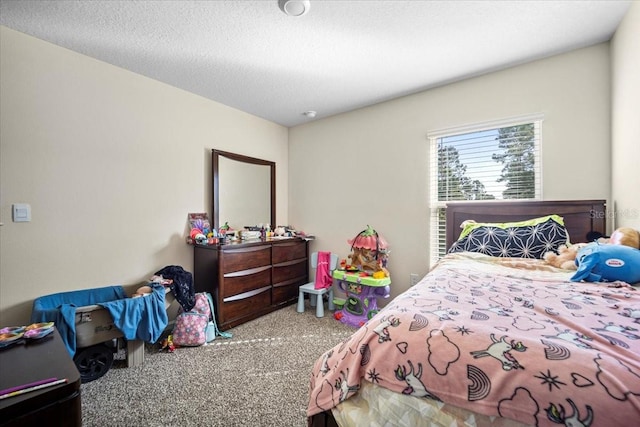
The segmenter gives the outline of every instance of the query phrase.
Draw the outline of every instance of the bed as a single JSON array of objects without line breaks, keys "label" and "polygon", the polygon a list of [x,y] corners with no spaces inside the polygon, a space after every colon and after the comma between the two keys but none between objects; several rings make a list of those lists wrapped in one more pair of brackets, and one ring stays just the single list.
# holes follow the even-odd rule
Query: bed
[{"label": "bed", "polygon": [[[572,271],[557,269],[536,258],[505,256],[489,256],[481,252],[465,250],[446,254],[420,282],[397,297],[347,339],[319,356],[311,372],[308,412],[309,425],[504,426],[536,425],[627,426],[638,422],[640,414],[640,290],[624,282],[596,283],[571,282]],[[518,222],[552,215],[560,220],[571,242],[583,242],[594,233],[606,234],[606,202],[598,200],[552,202],[541,201],[514,202],[450,203],[447,207],[447,246],[459,245],[460,224],[468,220],[484,223]]]}]

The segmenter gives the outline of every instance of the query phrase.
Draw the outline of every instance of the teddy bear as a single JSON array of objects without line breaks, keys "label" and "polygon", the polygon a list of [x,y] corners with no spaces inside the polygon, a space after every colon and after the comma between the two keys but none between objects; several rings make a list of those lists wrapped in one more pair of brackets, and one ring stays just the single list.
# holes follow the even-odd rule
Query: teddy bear
[{"label": "teddy bear", "polygon": [[575,261],[576,256],[579,249],[587,244],[581,243],[576,243],[578,244],[569,245],[563,244],[558,247],[558,253],[552,252],[548,252],[544,254],[543,259],[549,264],[555,267],[567,270],[576,270],[577,268]]}]

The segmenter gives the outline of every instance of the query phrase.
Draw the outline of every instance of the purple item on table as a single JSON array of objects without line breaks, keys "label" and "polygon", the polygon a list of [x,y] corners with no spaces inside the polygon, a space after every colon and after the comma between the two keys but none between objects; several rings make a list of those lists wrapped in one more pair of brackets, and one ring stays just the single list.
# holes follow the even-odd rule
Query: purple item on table
[{"label": "purple item on table", "polygon": [[52,382],[59,380],[56,378],[49,378],[42,380],[38,381],[9,388],[2,390],[0,390],[0,396],[3,395],[11,393],[17,391],[32,387]]}]

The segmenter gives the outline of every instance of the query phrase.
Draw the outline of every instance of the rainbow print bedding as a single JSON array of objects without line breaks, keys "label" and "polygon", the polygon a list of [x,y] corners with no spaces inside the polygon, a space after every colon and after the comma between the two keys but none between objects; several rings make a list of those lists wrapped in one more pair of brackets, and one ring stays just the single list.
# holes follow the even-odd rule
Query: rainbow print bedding
[{"label": "rainbow print bedding", "polygon": [[[452,408],[460,414],[452,425],[503,425],[512,421],[535,426],[582,425],[628,426],[640,421],[640,292],[626,283],[576,283],[568,281],[572,273],[547,266],[543,261],[492,257],[464,252],[447,255],[416,285],[399,296],[345,341],[324,353],[315,363],[311,377],[308,416],[331,409],[337,414],[366,393],[382,388],[396,396],[405,395],[412,406],[424,401],[425,407]],[[399,418],[412,416],[397,408],[392,413],[376,412],[377,424],[404,425]],[[428,410],[417,408],[424,425],[430,425],[424,417]],[[380,407],[379,402],[371,402],[364,406]]]}]

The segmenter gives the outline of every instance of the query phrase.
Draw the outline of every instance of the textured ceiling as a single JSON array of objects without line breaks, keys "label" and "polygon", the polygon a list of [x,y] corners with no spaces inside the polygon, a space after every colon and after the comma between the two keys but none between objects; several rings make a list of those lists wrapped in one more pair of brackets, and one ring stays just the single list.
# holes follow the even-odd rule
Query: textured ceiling
[{"label": "textured ceiling", "polygon": [[288,17],[279,9],[277,0],[238,1],[48,1],[0,0],[0,24],[67,48],[289,127],[312,120],[301,113],[310,110],[318,111],[315,120],[469,77],[609,40],[630,5],[630,1],[451,1],[383,1],[311,0],[310,12],[300,17]]}]

